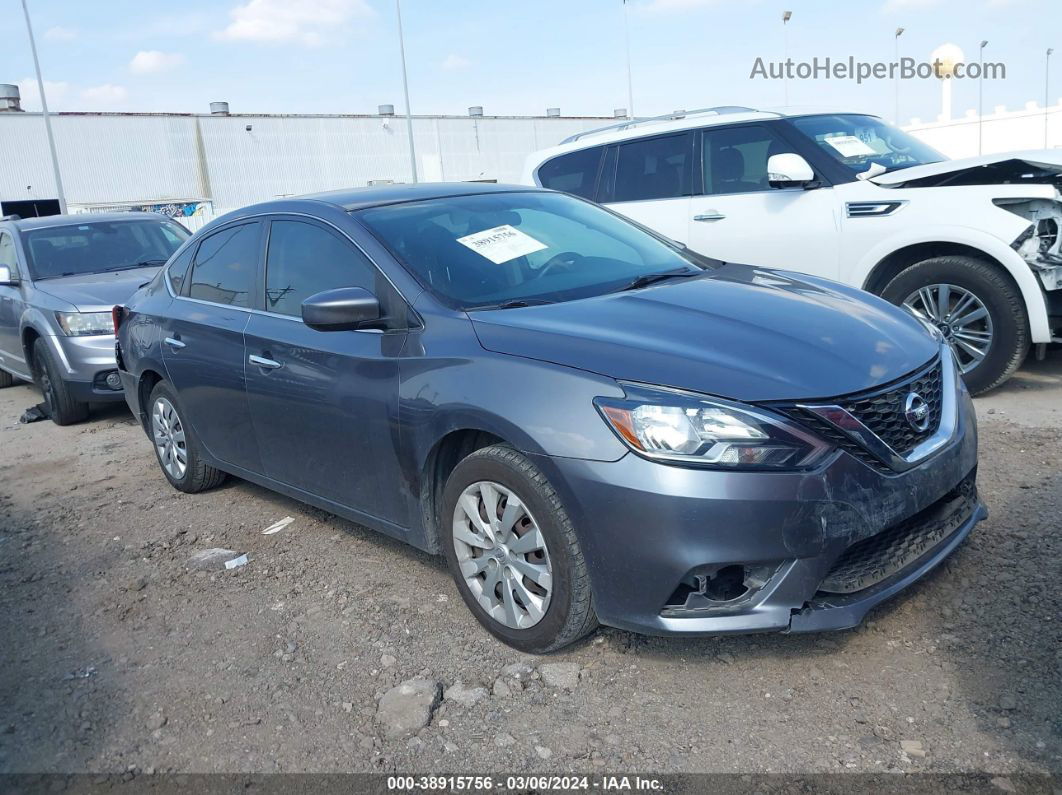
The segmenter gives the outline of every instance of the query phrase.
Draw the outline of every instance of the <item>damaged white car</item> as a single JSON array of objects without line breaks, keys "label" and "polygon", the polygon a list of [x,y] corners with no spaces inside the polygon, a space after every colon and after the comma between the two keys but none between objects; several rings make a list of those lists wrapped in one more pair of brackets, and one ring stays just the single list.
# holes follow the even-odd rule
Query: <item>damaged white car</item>
[{"label": "damaged white car", "polygon": [[523,181],[594,199],[712,258],[811,273],[863,288],[905,307],[939,329],[951,343],[970,390],[978,394],[1001,384],[1019,366],[1033,344],[1041,354],[1047,342],[1058,342],[1062,321],[1062,151],[1021,152],[951,160],[915,138],[874,116],[839,113],[784,114],[730,106],[625,122],[575,136],[558,146],[530,156]]}]

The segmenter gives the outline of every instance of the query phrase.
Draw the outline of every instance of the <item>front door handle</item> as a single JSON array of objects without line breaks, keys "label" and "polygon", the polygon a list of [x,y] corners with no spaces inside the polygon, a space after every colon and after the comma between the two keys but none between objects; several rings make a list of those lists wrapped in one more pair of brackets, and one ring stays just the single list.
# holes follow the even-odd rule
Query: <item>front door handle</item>
[{"label": "front door handle", "polygon": [[726,215],[715,210],[709,210],[708,212],[696,215],[693,218],[694,221],[707,222],[716,221],[725,219]]},{"label": "front door handle", "polygon": [[177,338],[171,337],[167,337],[164,339],[164,343],[169,346],[175,351],[186,347],[186,344]]},{"label": "front door handle", "polygon": [[282,367],[281,363],[271,359],[255,355],[249,355],[248,360],[250,363],[262,368],[270,370]]}]

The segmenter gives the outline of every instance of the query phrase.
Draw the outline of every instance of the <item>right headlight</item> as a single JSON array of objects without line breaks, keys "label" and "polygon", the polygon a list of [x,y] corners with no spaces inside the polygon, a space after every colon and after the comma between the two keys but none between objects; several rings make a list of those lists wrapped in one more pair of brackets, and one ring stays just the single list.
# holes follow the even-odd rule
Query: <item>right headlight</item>
[{"label": "right headlight", "polygon": [[622,383],[627,399],[599,398],[594,402],[604,418],[618,436],[636,453],[659,461],[728,470],[787,470],[804,469],[814,466],[832,449],[832,445],[793,425],[780,416],[755,407],[677,390]]}]

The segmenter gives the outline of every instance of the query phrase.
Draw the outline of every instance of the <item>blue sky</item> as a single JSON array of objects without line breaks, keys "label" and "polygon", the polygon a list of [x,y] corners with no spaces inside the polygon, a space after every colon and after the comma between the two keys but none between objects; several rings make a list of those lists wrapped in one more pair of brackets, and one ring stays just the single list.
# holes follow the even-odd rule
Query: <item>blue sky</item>
[{"label": "blue sky", "polygon": [[[380,103],[402,104],[393,0],[183,0],[171,3],[130,0],[29,0],[51,104],[57,110],[206,111],[211,100],[228,100],[234,112],[372,113]],[[773,107],[783,104],[783,83],[749,78],[755,58],[783,58],[782,10],[794,11],[788,27],[788,51],[793,60],[833,59],[892,60],[896,26],[907,29],[899,41],[902,54],[926,60],[937,45],[953,41],[974,61],[980,39],[989,39],[984,59],[1006,64],[1006,80],[984,82],[984,107],[1017,107],[1044,94],[1044,50],[1053,45],[1051,102],[1062,96],[1062,1],[1051,0],[629,0],[635,108],[639,115],[720,104]],[[560,106],[566,115],[606,115],[627,104],[622,0],[402,0],[413,111],[423,113],[464,113],[469,105],[484,105],[488,114],[542,114],[547,106]],[[893,81],[789,81],[790,104],[841,106],[893,117]],[[19,0],[0,0],[0,81],[21,83],[26,109],[39,109]],[[939,87],[936,80],[913,80],[901,84],[901,119],[932,119],[939,110]],[[977,106],[976,81],[955,83],[955,115]]]}]

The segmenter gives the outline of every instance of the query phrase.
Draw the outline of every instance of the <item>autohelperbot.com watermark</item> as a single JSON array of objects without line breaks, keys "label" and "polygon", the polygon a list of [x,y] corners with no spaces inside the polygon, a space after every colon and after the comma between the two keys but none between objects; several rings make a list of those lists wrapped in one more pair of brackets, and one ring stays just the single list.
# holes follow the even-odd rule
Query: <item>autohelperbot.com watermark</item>
[{"label": "autohelperbot.com watermark", "polygon": [[758,57],[754,60],[749,79],[783,80],[816,80],[820,79],[853,80],[860,84],[866,80],[959,79],[976,79],[999,80],[1006,79],[1006,65],[1001,62],[984,62],[946,61],[938,58],[931,61],[922,61],[909,57],[904,57],[894,61],[866,61],[857,59],[853,56],[838,59],[817,56],[809,60],[797,61],[791,58],[775,61]]}]

